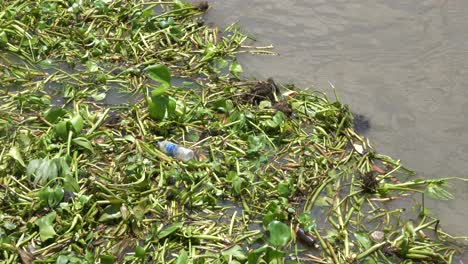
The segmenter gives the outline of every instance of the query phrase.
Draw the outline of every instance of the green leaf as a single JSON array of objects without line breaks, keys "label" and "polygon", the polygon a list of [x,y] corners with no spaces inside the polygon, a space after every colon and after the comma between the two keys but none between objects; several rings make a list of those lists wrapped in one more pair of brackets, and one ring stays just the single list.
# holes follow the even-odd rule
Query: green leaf
[{"label": "green leaf", "polygon": [[250,148],[246,151],[249,153],[256,153],[264,149],[266,144],[267,143],[265,138],[263,135],[257,136],[249,135],[248,139],[247,140],[249,147]]},{"label": "green leaf", "polygon": [[271,120],[268,120],[264,123],[268,126],[272,128],[275,128],[280,126],[283,122],[285,118],[284,113],[280,112],[277,112],[272,118]]},{"label": "green leaf", "polygon": [[36,220],[35,224],[39,227],[39,232],[42,243],[43,242],[49,239],[55,237],[56,233],[53,226],[53,222],[55,221],[56,217],[56,213],[57,212],[53,211],[52,212],[44,216],[37,220]]},{"label": "green leaf", "polygon": [[87,61],[86,64],[86,66],[89,72],[97,72],[99,69],[98,65],[95,62],[91,61]]},{"label": "green leaf", "polygon": [[110,255],[102,255],[98,258],[100,258],[101,264],[114,264],[116,260],[114,256]]},{"label": "green leaf", "polygon": [[94,153],[94,148],[92,146],[91,142],[87,139],[83,137],[77,137],[72,140],[72,144],[79,146],[85,149],[90,151],[90,152]]},{"label": "green leaf", "polygon": [[167,112],[167,108],[169,103],[169,97],[165,95],[161,95],[163,96],[154,96],[152,97],[150,102],[149,103],[149,113],[150,117],[156,120],[163,120],[165,117]]},{"label": "green leaf", "polygon": [[305,232],[309,232],[316,227],[316,222],[314,218],[313,220],[310,214],[310,213],[303,212],[300,216],[299,215],[298,221],[303,228]]},{"label": "green leaf", "polygon": [[454,199],[454,196],[443,187],[448,187],[446,183],[444,182],[432,182],[434,183],[429,183],[426,188],[425,193],[429,196],[434,199],[441,200],[449,200]]},{"label": "green leaf", "polygon": [[237,245],[233,247],[220,253],[224,256],[232,256],[237,259],[239,260],[243,260],[247,259],[247,257],[245,253],[239,245]]},{"label": "green leaf", "polygon": [[245,181],[244,179],[240,177],[236,177],[233,181],[232,183],[233,189],[236,194],[240,194],[242,189],[242,186]]},{"label": "green leaf", "polygon": [[14,159],[24,167],[26,167],[26,165],[22,157],[21,153],[18,147],[16,146],[12,146],[14,147],[11,147],[8,153],[8,155]]},{"label": "green leaf", "polygon": [[104,213],[101,216],[98,221],[101,222],[112,221],[110,220],[120,219],[122,216],[120,208],[120,205],[110,205],[104,209]]},{"label": "green leaf", "polygon": [[44,184],[49,180],[56,179],[58,174],[57,169],[57,165],[49,160],[42,160],[42,162],[39,167],[36,171],[36,177],[33,183],[37,183]]},{"label": "green leaf", "polygon": [[5,223],[4,221],[3,227],[6,229],[11,231],[16,229],[17,225],[16,225],[13,223],[6,221]]},{"label": "green leaf", "polygon": [[288,182],[281,182],[278,186],[278,193],[283,197],[287,197],[289,196],[291,192],[290,191]]},{"label": "green leaf", "polygon": [[174,24],[174,19],[171,17],[166,18],[168,19],[164,19],[160,20],[159,25],[162,28],[168,28],[166,27],[170,26]]},{"label": "green leaf", "polygon": [[291,238],[291,234],[289,226],[279,221],[275,220],[268,224],[268,230],[270,233],[270,237],[268,241],[270,244],[276,247],[280,247],[284,246],[289,242]]},{"label": "green leaf", "polygon": [[[259,263],[259,258],[263,256],[261,255],[264,255],[270,247],[266,245],[264,246],[259,248],[253,251],[250,251],[248,255],[248,264],[255,264]],[[260,262],[261,263],[267,263],[265,262]]]},{"label": "green leaf", "polygon": [[59,204],[63,199],[64,195],[64,191],[62,187],[61,186],[57,186],[53,189],[49,186],[47,186],[40,191],[38,195],[41,201],[45,204],[52,208]]},{"label": "green leaf", "polygon": [[80,134],[83,127],[83,118],[79,115],[75,115],[74,117],[69,120],[70,125],[71,123],[71,127],[72,127],[74,132]]},{"label": "green leaf", "polygon": [[66,175],[64,179],[64,190],[70,192],[74,192],[78,193],[80,190],[80,188],[77,181],[76,180],[72,175]]},{"label": "green leaf", "polygon": [[7,42],[8,44],[8,38],[6,32],[2,30],[1,32],[0,30],[0,47],[6,44]]},{"label": "green leaf", "polygon": [[155,65],[149,66],[144,70],[146,70],[148,75],[152,80],[157,81],[163,84],[168,84],[166,85],[170,86],[171,79],[171,75],[169,70],[165,65],[157,64]]},{"label": "green leaf", "polygon": [[143,258],[145,256],[146,252],[147,251],[143,248],[145,247],[137,246],[135,249],[135,256],[139,258]]},{"label": "green leaf", "polygon": [[170,85],[166,84],[163,84],[159,86],[154,89],[153,89],[152,93],[152,97],[154,97],[162,95],[170,88]]},{"label": "green leaf", "polygon": [[52,69],[54,68],[54,64],[52,60],[50,59],[46,59],[41,61],[37,64],[43,69]]},{"label": "green leaf", "polygon": [[67,140],[68,134],[68,122],[66,121],[62,121],[58,123],[54,126],[54,131],[56,136],[61,139],[63,140]]},{"label": "green leaf", "polygon": [[372,243],[367,233],[359,232],[355,232],[354,235],[356,239],[362,247],[363,247],[364,251],[371,247],[372,245]]},{"label": "green leaf", "polygon": [[58,170],[56,164],[50,160],[46,159],[36,159],[29,162],[27,169],[27,176],[34,176],[34,183],[44,184],[49,180],[54,179],[56,178],[58,174]]},{"label": "green leaf", "polygon": [[218,57],[213,60],[213,66],[214,70],[216,73],[220,73],[222,69],[228,66],[228,62],[225,59]]},{"label": "green leaf", "polygon": [[167,111],[167,117],[170,119],[174,117],[176,112],[177,102],[175,98],[169,96],[168,98]]},{"label": "green leaf", "polygon": [[68,113],[65,109],[61,108],[56,108],[54,109],[50,109],[46,112],[44,114],[44,118],[51,123],[54,124],[58,121],[58,119],[64,116]]},{"label": "green leaf", "polygon": [[182,249],[180,252],[179,256],[176,261],[175,264],[187,264],[188,262],[188,255],[187,251],[186,251]]},{"label": "green leaf", "polygon": [[184,223],[182,222],[176,222],[167,227],[158,234],[158,238],[161,239],[166,237],[172,234],[178,230],[182,227]]},{"label": "green leaf", "polygon": [[232,75],[233,74],[238,80],[239,78],[239,74],[243,72],[243,68],[242,67],[237,61],[233,61],[230,66],[229,69]]}]

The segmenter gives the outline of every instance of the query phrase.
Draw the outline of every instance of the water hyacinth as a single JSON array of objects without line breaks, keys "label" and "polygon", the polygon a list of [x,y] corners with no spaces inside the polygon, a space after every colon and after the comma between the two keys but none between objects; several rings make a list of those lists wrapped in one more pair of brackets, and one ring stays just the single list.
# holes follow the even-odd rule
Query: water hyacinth
[{"label": "water hyacinth", "polygon": [[[238,52],[271,53],[270,49],[242,46],[247,37],[234,24],[222,31],[205,25],[202,14],[207,10],[206,2],[196,5],[179,1],[83,1],[70,2],[32,1],[2,1],[0,7],[0,175],[0,259],[6,263],[166,263],[311,263],[392,263],[410,260],[449,264],[464,249],[454,238],[443,232],[437,219],[430,216],[422,205],[411,221],[405,221],[402,207],[413,207],[412,201],[395,205],[388,202],[411,196],[417,201],[423,201],[425,194],[441,199],[452,198],[446,187],[447,179],[405,181],[413,173],[393,159],[375,152],[367,141],[353,130],[353,116],[346,106],[318,92],[302,90],[292,84],[279,85],[273,78],[264,81],[242,79],[242,67],[234,58]],[[184,161],[177,160],[158,149],[156,142],[171,141],[193,150],[197,158]],[[110,98],[114,90],[125,100],[115,105]]]}]

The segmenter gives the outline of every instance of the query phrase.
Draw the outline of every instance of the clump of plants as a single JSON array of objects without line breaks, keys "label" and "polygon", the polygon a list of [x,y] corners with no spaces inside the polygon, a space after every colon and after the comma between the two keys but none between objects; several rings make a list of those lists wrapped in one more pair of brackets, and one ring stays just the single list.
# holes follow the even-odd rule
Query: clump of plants
[{"label": "clump of plants", "polygon": [[[375,153],[367,141],[354,132],[352,115],[346,106],[318,92],[301,90],[293,85],[281,85],[272,80],[246,80],[241,78],[242,68],[234,56],[239,52],[270,52],[241,46],[247,38],[234,24],[223,31],[204,25],[202,15],[207,7],[204,3],[194,5],[180,1],[83,1],[72,2],[26,1],[2,1],[0,6],[0,158],[0,259],[6,263],[281,263],[392,263],[406,261],[420,261],[426,263],[449,263],[465,248],[440,228],[440,223],[421,206],[411,221],[403,220],[407,214],[399,204],[392,207],[392,201],[410,196],[416,201],[428,195],[442,200],[453,198],[445,187],[449,179],[423,180],[407,179],[414,174],[389,157]],[[155,142],[169,140],[196,151],[196,158],[184,163],[159,150]],[[111,97],[116,92],[124,101],[116,104]],[[414,206],[410,200],[404,207]]]}]

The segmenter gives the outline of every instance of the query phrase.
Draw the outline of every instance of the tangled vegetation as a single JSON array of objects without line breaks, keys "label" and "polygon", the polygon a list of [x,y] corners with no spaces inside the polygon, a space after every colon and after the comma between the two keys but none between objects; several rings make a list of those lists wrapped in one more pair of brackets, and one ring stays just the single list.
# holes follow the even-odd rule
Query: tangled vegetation
[{"label": "tangled vegetation", "polygon": [[[354,132],[352,115],[346,106],[320,93],[300,90],[293,85],[277,85],[272,78],[265,81],[241,79],[242,66],[234,58],[238,52],[269,53],[266,49],[241,46],[247,38],[234,24],[222,31],[204,24],[202,14],[209,8],[205,2],[195,5],[179,1],[97,0],[64,1],[60,0],[16,1],[2,0],[0,6],[0,259],[4,263],[381,263],[411,262],[432,263],[451,263],[454,256],[464,250],[457,240],[440,230],[438,220],[428,215],[419,201],[427,195],[440,199],[453,198],[444,188],[447,179],[411,180],[411,172],[389,157],[375,153],[367,141]],[[155,142],[169,140],[195,150],[198,159],[182,162],[157,149]],[[417,209],[414,215],[403,209],[415,205]],[[406,197],[407,203],[394,203]],[[115,104],[115,94],[122,102]]]}]

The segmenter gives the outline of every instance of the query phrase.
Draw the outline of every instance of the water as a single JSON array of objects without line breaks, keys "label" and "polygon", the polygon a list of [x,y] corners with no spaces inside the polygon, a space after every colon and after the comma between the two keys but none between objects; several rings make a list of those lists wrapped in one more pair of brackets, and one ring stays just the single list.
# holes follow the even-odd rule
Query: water
[{"label": "water", "polygon": [[[330,82],[336,87],[343,102],[349,105],[352,111],[364,115],[369,121],[370,129],[366,135],[378,151],[402,160],[403,164],[417,171],[418,177],[435,178],[450,176],[468,177],[467,167],[468,157],[468,79],[468,0],[426,0],[418,1],[396,0],[358,0],[354,1],[336,0],[210,0],[211,7],[205,19],[222,27],[236,21],[247,31],[257,38],[257,45],[274,45],[279,56],[264,56],[241,55],[239,60],[248,76],[255,76],[260,79],[272,77],[279,82],[294,82],[302,86],[326,91],[331,95]],[[448,232],[459,235],[468,235],[466,228],[468,192],[468,183],[453,182],[453,191],[456,201],[444,202],[429,201],[425,204],[441,219],[443,228]]]}]

